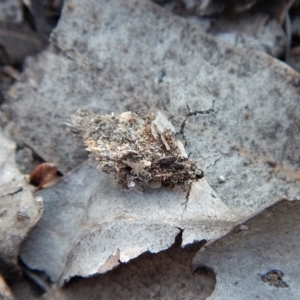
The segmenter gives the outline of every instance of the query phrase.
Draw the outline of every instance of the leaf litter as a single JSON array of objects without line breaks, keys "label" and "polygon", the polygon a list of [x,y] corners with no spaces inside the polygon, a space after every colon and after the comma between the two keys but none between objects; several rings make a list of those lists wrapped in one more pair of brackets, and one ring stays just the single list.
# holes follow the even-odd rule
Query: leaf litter
[{"label": "leaf litter", "polygon": [[[61,285],[74,276],[87,276],[106,272],[115,267],[121,262],[127,262],[145,252],[156,253],[170,247],[178,233],[182,232],[182,246],[198,241],[218,238],[230,230],[237,218],[217,196],[207,183],[202,173],[195,162],[189,160],[181,143],[173,137],[175,129],[162,113],[152,114],[127,112],[119,115],[96,115],[80,109],[73,117],[71,131],[84,138],[86,145],[104,172],[115,174],[116,182],[124,188],[117,189],[110,178],[97,170],[95,161],[89,160],[64,177],[53,187],[40,191],[36,194],[44,199],[45,211],[42,219],[32,231],[29,237],[22,245],[20,255],[22,260],[29,268],[45,271],[52,281]],[[143,185],[144,193],[140,193],[128,183],[128,177],[134,178],[133,184]],[[153,177],[160,183],[153,186]],[[154,177],[163,172],[166,176]],[[167,188],[152,188],[161,186]],[[133,139],[139,142],[134,144]],[[57,249],[61,249],[58,254]]]},{"label": "leaf litter", "polygon": [[[275,61],[271,62],[262,55],[239,51],[233,51],[205,38],[202,37],[196,38],[201,35],[198,31],[196,35],[190,34],[180,34],[182,29],[187,26],[179,21],[171,23],[172,35],[169,30],[160,30],[160,22],[157,22],[157,15],[161,16],[160,11],[153,9],[155,19],[152,19],[150,30],[141,30],[142,34],[136,38],[130,39],[130,41],[138,40],[140,45],[147,45],[147,49],[152,49],[154,44],[148,43],[152,32],[162,40],[164,41],[163,45],[168,46],[169,39],[166,37],[172,37],[172,48],[174,52],[178,49],[177,55],[170,55],[170,65],[168,65],[168,60],[161,60],[156,54],[160,51],[155,51],[150,55],[145,51],[140,51],[137,53],[147,53],[146,57],[140,56],[142,60],[137,59],[136,52],[132,51],[127,52],[135,59],[130,59],[129,54],[124,54],[124,60],[117,64],[113,63],[109,65],[107,78],[114,78],[113,84],[107,87],[91,81],[92,68],[87,70],[86,66],[83,68],[76,68],[74,62],[67,61],[66,56],[71,57],[79,66],[81,61],[81,52],[84,59],[89,53],[89,57],[95,57],[95,61],[91,61],[91,65],[94,65],[96,60],[101,61],[106,61],[107,56],[103,56],[102,53],[108,51],[110,57],[117,57],[120,50],[119,46],[120,44],[125,50],[127,45],[122,44],[116,36],[119,32],[122,38],[126,32],[131,29],[124,25],[136,20],[136,15],[131,14],[138,11],[139,3],[134,2],[129,15],[123,10],[114,21],[113,31],[109,31],[106,26],[106,31],[101,31],[98,44],[93,32],[92,36],[83,35],[81,30],[72,31],[68,25],[73,25],[75,17],[83,24],[85,24],[84,16],[89,16],[89,12],[96,12],[98,6],[94,5],[90,7],[86,5],[80,7],[80,3],[75,4],[76,10],[65,10],[65,15],[57,31],[53,35],[54,45],[62,51],[58,53],[47,52],[48,61],[44,64],[47,68],[45,79],[42,85],[38,87],[38,93],[33,95],[27,93],[31,89],[29,84],[24,84],[18,97],[23,101],[18,102],[16,106],[20,108],[15,110],[18,117],[18,122],[16,122],[17,130],[22,137],[30,142],[30,137],[34,135],[34,137],[39,136],[34,148],[38,149],[38,153],[46,154],[54,159],[59,160],[59,166],[72,166],[77,165],[81,162],[79,158],[77,145],[73,141],[66,145],[67,140],[62,132],[64,128],[59,129],[58,122],[63,122],[73,111],[74,107],[80,107],[84,98],[86,107],[98,109],[99,105],[109,110],[113,110],[122,111],[135,108],[123,102],[124,96],[122,93],[112,92],[112,87],[118,86],[125,90],[133,80],[132,77],[128,76],[128,71],[140,66],[142,61],[147,73],[147,76],[140,71],[136,73],[138,78],[133,82],[137,82],[142,78],[147,78],[150,69],[150,74],[159,73],[157,69],[164,65],[166,75],[164,81],[165,86],[172,83],[173,93],[170,101],[164,106],[169,108],[171,112],[176,113],[180,112],[183,105],[180,99],[186,99],[180,93],[183,89],[188,91],[188,95],[196,95],[191,97],[191,106],[201,110],[212,102],[212,97],[217,97],[216,110],[215,114],[203,119],[193,117],[189,119],[189,124],[185,133],[187,140],[187,149],[194,154],[195,159],[201,158],[202,162],[210,167],[201,166],[205,171],[207,178],[211,184],[223,175],[226,180],[226,184],[215,183],[214,187],[222,197],[223,201],[233,209],[238,207],[240,212],[244,212],[244,217],[255,211],[256,212],[264,208],[267,202],[274,203],[278,198],[280,192],[290,195],[296,184],[285,178],[280,173],[279,176],[267,177],[269,170],[261,162],[249,164],[249,159],[245,160],[239,158],[236,150],[238,145],[242,145],[247,150],[253,150],[247,143],[249,136],[249,143],[257,147],[255,154],[258,152],[269,153],[273,161],[281,163],[289,167],[290,163],[295,166],[294,161],[285,159],[285,157],[294,157],[291,150],[296,149],[296,144],[293,136],[296,132],[294,132],[292,124],[297,124],[297,105],[297,92],[299,80],[298,75],[284,68]],[[47,190],[41,191],[41,195],[49,195],[48,199],[46,199],[48,212],[52,209],[53,205],[59,203],[59,209],[52,211],[53,224],[48,227],[48,231],[43,231],[42,239],[50,232],[53,233],[52,229],[57,229],[55,226],[55,216],[59,216],[68,224],[59,223],[60,228],[62,225],[72,227],[72,220],[71,216],[66,216],[70,207],[72,212],[79,212],[83,205],[84,201],[90,201],[91,206],[95,213],[99,215],[98,219],[94,218],[92,222],[87,226],[83,226],[87,238],[89,229],[96,228],[90,236],[92,243],[97,235],[97,229],[102,230],[104,237],[111,237],[105,241],[100,239],[89,247],[88,243],[84,244],[86,248],[82,247],[82,250],[91,249],[95,249],[99,252],[104,252],[106,247],[99,249],[99,247],[111,245],[114,236],[109,228],[105,230],[105,226],[98,226],[102,217],[104,221],[108,212],[102,204],[109,204],[108,199],[111,203],[110,210],[117,210],[121,208],[115,216],[115,221],[121,219],[134,220],[138,215],[133,213],[129,215],[128,210],[129,206],[125,207],[121,205],[125,202],[129,203],[129,199],[120,195],[114,198],[109,196],[116,196],[119,191],[112,190],[112,186],[108,185],[109,181],[99,187],[91,197],[83,197],[83,199],[78,199],[78,205],[74,205],[74,211],[72,211],[72,201],[78,192],[85,188],[89,189],[96,186],[89,187],[95,183],[98,173],[88,169],[84,173],[81,169],[83,178],[80,180],[75,178],[74,173],[69,176],[68,181],[72,177],[74,185],[72,187],[72,181],[65,185],[63,190],[59,190],[56,186]],[[201,212],[201,216],[197,219],[187,218],[188,212],[193,210],[195,202],[199,205],[203,203],[203,198],[192,199],[191,195],[198,195],[204,193],[194,189],[192,189],[184,214],[181,213],[189,222],[180,225],[184,230],[185,235],[195,222],[195,237],[204,236],[203,231],[197,231],[198,228],[213,226],[218,224],[213,222],[209,224],[201,221],[206,212],[203,208],[195,210],[195,214]],[[169,196],[168,189],[156,189],[151,191],[152,195],[146,199],[137,198],[133,206],[135,208],[144,206],[139,212],[142,215],[147,213],[150,206],[155,207],[153,194],[159,193],[161,198]],[[172,213],[176,217],[176,212],[179,208],[176,195],[172,193],[172,197],[160,200],[166,206],[171,198],[171,204],[164,210],[159,209],[155,212],[162,215],[167,221]],[[265,134],[265,130],[275,128],[273,120],[273,115],[276,122],[280,121],[283,126],[282,132],[289,138],[285,145],[285,139],[277,131],[274,138],[271,142],[267,140],[268,147],[264,147],[265,136],[262,137],[260,133]],[[104,2],[101,8],[101,20],[99,27],[104,28],[103,24],[107,21],[111,22],[111,13],[104,13],[113,7],[115,15],[122,5],[110,5],[106,8]],[[71,250],[71,254],[68,258],[68,265],[73,266],[75,270],[81,260],[83,265],[87,265],[88,259],[83,260],[84,250],[81,254]],[[153,103],[164,103],[161,90],[152,88],[150,96]],[[149,86],[145,86],[141,85],[141,89],[134,92],[134,97],[127,97],[130,99],[149,99],[140,91],[145,91],[149,96]],[[196,46],[200,43],[201,47],[191,47],[187,49],[196,50],[197,55],[189,55],[187,60],[186,54],[181,56],[181,53],[188,54],[192,52],[183,50],[181,45],[185,46],[191,43],[191,39]],[[69,51],[77,48],[74,44],[70,43],[75,40],[81,42],[83,46],[87,44],[91,47],[86,51]],[[139,240],[140,236],[133,240],[131,232],[124,235],[125,239],[131,239],[131,248],[137,248],[136,240]],[[282,160],[274,155],[274,151],[281,149],[284,143],[285,151],[282,155]],[[35,118],[39,120],[37,128],[42,130],[37,134],[36,130],[31,136],[31,133]],[[59,237],[68,237],[68,230],[63,231],[58,228],[57,232]],[[118,240],[120,249],[121,261],[124,261],[124,245],[120,246],[121,239]],[[61,248],[64,253],[69,253],[60,247],[64,239],[57,239],[56,250]],[[51,103],[53,103],[54,111],[58,114],[59,118],[53,118],[53,114],[48,113],[51,108]],[[244,113],[246,109],[248,118],[251,122],[247,124],[241,117]],[[221,143],[221,147],[219,141],[228,139],[230,151]],[[148,216],[150,221],[147,230],[153,227],[153,215]],[[181,61],[186,61],[183,71],[178,64],[179,57]],[[145,18],[144,9],[141,15],[142,19],[137,20],[139,24],[147,24],[142,22]],[[30,126],[20,126],[20,122],[26,122],[30,118]],[[179,39],[177,45],[173,35],[179,37],[186,37],[184,41]],[[87,267],[84,274],[81,269],[77,274],[88,275],[89,267]],[[93,263],[101,268],[101,261],[96,259]],[[147,57],[151,57],[151,66],[157,66],[157,68],[151,69]],[[41,270],[50,261],[45,258]],[[119,253],[113,249],[110,257],[118,257],[113,253]],[[157,35],[158,32],[166,32],[166,36]],[[70,82],[67,85],[63,79],[70,78]],[[195,78],[197,83],[201,82],[201,86],[194,86]],[[80,236],[79,235],[76,246],[80,247]],[[49,83],[57,88],[46,88]],[[80,89],[84,86],[84,96],[83,98]],[[136,49],[137,45],[130,44],[131,49]],[[72,74],[72,78],[66,76],[66,71]],[[32,255],[37,255],[36,249],[33,248]],[[103,193],[102,197],[97,198],[97,193]],[[202,184],[205,182],[202,178],[197,184]],[[147,7],[147,13],[151,14],[152,10]],[[232,256],[237,258],[238,249]],[[228,275],[228,268],[225,268],[224,274]],[[258,130],[253,132],[253,123]],[[38,258],[43,261],[43,252]],[[219,159],[220,155],[225,158],[216,163]],[[123,16],[129,22],[125,23],[122,19]],[[68,194],[73,187],[74,189],[72,195]],[[236,126],[238,119],[242,126]],[[84,176],[88,176],[89,180],[84,181]],[[153,56],[158,63],[153,64]],[[106,194],[109,188],[111,189],[111,194]],[[85,212],[88,220],[91,215]],[[116,20],[120,22],[119,31]],[[59,256],[59,255],[53,257],[54,262]],[[164,14],[160,19],[168,18]],[[109,49],[105,49],[105,44],[109,45]],[[104,52],[98,50],[104,46]],[[153,31],[153,24],[158,27]],[[147,37],[146,44],[142,37]],[[163,21],[162,25],[166,28],[166,23]],[[279,100],[289,99],[283,103]],[[186,81],[177,79],[181,79],[186,76]],[[194,133],[197,134],[197,142],[196,142]],[[118,44],[110,44],[117,40]],[[88,93],[93,85],[92,93]],[[99,98],[99,91],[101,92],[101,101]],[[49,123],[53,130],[49,131]],[[49,247],[55,248],[50,242]],[[90,257],[93,258],[93,253],[89,253]],[[260,76],[251,76],[254,74],[260,74]],[[254,141],[260,141],[258,146]],[[122,68],[115,68],[121,64]],[[254,154],[254,161],[258,158]],[[76,213],[72,217],[76,220]],[[96,90],[99,85],[101,90]],[[71,160],[76,157],[76,162]],[[209,213],[214,216],[214,211]],[[86,24],[94,24],[91,22],[87,22]],[[119,76],[111,76],[111,75],[119,74]],[[224,288],[228,290],[228,284]],[[169,235],[170,240],[174,237]],[[284,109],[290,107],[289,111]],[[76,230],[81,227],[77,225]],[[148,5],[142,2],[143,6]],[[74,188],[77,185],[78,191]],[[111,221],[114,220],[111,214]],[[78,16],[77,12],[80,12],[79,18]],[[126,73],[121,72],[126,69]],[[178,73],[173,71],[178,69]],[[98,75],[93,77],[98,79]],[[146,84],[150,80],[145,80]],[[77,84],[83,82],[87,84]],[[78,90],[73,88],[78,86]],[[70,99],[70,101],[65,101],[65,99]],[[266,124],[260,120],[265,120]],[[60,149],[59,145],[64,145]],[[203,160],[203,155],[207,156]],[[69,164],[70,160],[74,164]],[[63,183],[59,183],[61,188]],[[116,227],[120,227],[120,222]],[[214,55],[211,55],[213,49]],[[128,62],[130,69],[126,64]],[[37,108],[39,113],[35,112]],[[102,112],[108,112],[102,109]],[[273,113],[267,113],[271,110]],[[129,190],[124,192],[133,192]],[[108,103],[115,107],[109,106]],[[93,39],[93,43],[89,42]],[[117,52],[113,52],[115,48]],[[235,53],[231,57],[230,54]],[[225,80],[223,76],[227,76]],[[205,91],[209,89],[209,93]],[[157,97],[161,101],[157,101]],[[48,101],[51,99],[56,101]],[[289,132],[288,136],[285,132]],[[57,212],[61,212],[60,216]],[[239,66],[237,71],[236,66]],[[196,190],[197,193],[192,193]],[[246,131],[242,130],[244,127]],[[64,218],[61,216],[65,214]]]}]

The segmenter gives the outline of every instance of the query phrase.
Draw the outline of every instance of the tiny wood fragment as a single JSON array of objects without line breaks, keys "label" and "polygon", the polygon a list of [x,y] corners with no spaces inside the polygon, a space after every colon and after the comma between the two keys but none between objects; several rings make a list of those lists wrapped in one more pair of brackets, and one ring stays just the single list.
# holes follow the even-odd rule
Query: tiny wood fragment
[{"label": "tiny wood fragment", "polygon": [[181,186],[186,188],[190,183],[203,177],[203,171],[198,168],[196,162],[189,160],[186,154],[182,143],[174,138],[173,134],[175,130],[171,123],[167,120],[165,116],[158,112],[157,116],[143,112],[125,112],[119,115],[97,115],[85,110],[78,110],[72,118],[73,127],[72,131],[83,138],[88,151],[92,154],[99,163],[98,167],[104,172],[115,175],[116,183],[123,188],[131,188],[141,184],[146,184],[154,188],[162,186],[171,187]]}]

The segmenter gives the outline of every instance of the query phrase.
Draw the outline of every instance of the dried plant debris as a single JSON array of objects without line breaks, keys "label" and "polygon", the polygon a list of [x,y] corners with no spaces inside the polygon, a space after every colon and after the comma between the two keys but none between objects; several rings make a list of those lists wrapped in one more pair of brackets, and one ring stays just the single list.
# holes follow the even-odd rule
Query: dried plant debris
[{"label": "dried plant debris", "polygon": [[181,142],[174,138],[175,129],[162,113],[158,112],[157,116],[144,112],[127,112],[117,115],[97,115],[85,110],[78,110],[72,118],[72,131],[83,138],[88,151],[92,154],[99,163],[99,167],[103,172],[115,175],[116,183],[123,188],[129,188],[138,187],[145,184],[155,188],[160,186],[173,187],[180,186],[186,189],[192,181],[196,181],[203,177],[203,172],[197,166],[196,162],[189,160]]}]

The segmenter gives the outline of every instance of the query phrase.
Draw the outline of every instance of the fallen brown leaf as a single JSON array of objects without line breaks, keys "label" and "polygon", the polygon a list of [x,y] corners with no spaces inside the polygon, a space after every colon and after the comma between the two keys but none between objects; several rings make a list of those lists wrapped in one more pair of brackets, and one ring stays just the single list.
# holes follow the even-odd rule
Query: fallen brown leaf
[{"label": "fallen brown leaf", "polygon": [[50,163],[43,163],[36,167],[35,169],[30,175],[30,183],[36,186],[37,186],[36,191],[54,185],[61,177],[60,173],[58,172],[57,168],[54,164]]}]

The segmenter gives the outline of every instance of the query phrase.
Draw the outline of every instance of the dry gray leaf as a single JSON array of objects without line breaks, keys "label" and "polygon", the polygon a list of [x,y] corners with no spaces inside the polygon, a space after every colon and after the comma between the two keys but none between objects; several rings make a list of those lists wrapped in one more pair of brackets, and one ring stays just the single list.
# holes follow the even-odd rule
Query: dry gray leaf
[{"label": "dry gray leaf", "polygon": [[215,276],[213,272],[206,268],[199,269],[195,273],[191,268],[191,262],[194,256],[203,243],[197,243],[181,248],[180,239],[181,233],[176,237],[176,243],[166,250],[156,254],[147,253],[143,254],[127,263],[121,265],[116,269],[103,275],[95,276],[88,278],[75,278],[63,288],[55,289],[44,295],[43,300],[50,299],[72,300],[75,298],[79,300],[88,299],[92,299],[96,295],[100,295],[104,298],[126,299],[151,299],[155,298],[168,300],[179,299],[190,299],[205,300],[212,292],[215,285]]},{"label": "dry gray leaf", "polygon": [[[298,88],[300,80],[299,75],[283,64],[260,53],[227,47],[209,38],[186,22],[147,2],[131,3],[132,7],[139,7],[133,15],[129,8],[114,0],[115,5],[100,5],[90,1],[88,5],[77,2],[72,10],[65,8],[59,25],[53,35],[52,44],[61,49],[59,53],[50,51],[41,57],[38,66],[46,67],[46,72],[40,67],[36,75],[30,70],[38,67],[34,64],[28,70],[30,81],[16,84],[10,91],[10,102],[15,114],[14,125],[16,138],[24,141],[46,160],[54,162],[63,173],[82,163],[86,155],[80,141],[66,133],[64,123],[76,109],[84,105],[98,113],[122,112],[127,109],[133,110],[151,106],[156,109],[169,109],[169,118],[186,142],[186,148],[192,159],[200,163],[207,179],[218,192],[224,202],[242,216],[247,217],[275,202],[282,196],[288,196],[298,190],[297,177],[297,167],[298,132],[295,124],[299,122]],[[81,20],[80,24],[91,24],[88,17],[98,10],[101,15],[101,23],[95,23],[96,28],[83,35],[77,30],[72,30],[72,20]],[[110,21],[112,7],[118,7],[114,11],[118,17],[114,19],[113,29],[104,25]],[[128,44],[128,39],[122,39],[129,34],[135,33],[132,44]],[[157,51],[150,52],[160,41],[164,41]],[[143,10],[146,9],[150,21],[145,22]],[[220,176],[226,177],[226,182],[221,184],[217,181]],[[119,52],[131,48],[120,57]],[[168,19],[173,25],[168,28]],[[83,47],[88,44],[89,50]],[[71,46],[76,42],[77,47]]]},{"label": "dry gray leaf", "polygon": [[52,281],[59,280],[60,284],[74,276],[88,276],[99,273],[103,273],[115,267],[121,262],[127,262],[132,259],[147,251],[156,253],[170,247],[174,242],[175,236],[184,228],[182,245],[190,244],[195,241],[216,239],[228,232],[237,219],[218,198],[204,179],[194,183],[188,196],[183,190],[169,189],[158,189],[146,188],[144,193],[133,190],[116,189],[110,178],[97,170],[95,162],[90,162],[84,164],[73,173],[65,177],[53,187],[41,191],[36,194],[43,197],[45,209],[44,215],[23,244],[20,253],[23,262],[30,268],[45,271]]},{"label": "dry gray leaf", "polygon": [[299,118],[300,114],[299,97],[300,76],[282,63],[262,53],[229,47],[205,35],[194,26],[147,1],[91,1],[85,2],[74,0],[72,8],[65,6],[60,22],[53,35],[50,49],[26,70],[33,75],[16,84],[10,91],[5,112],[13,111],[12,131],[18,140],[22,140],[46,160],[54,162],[63,173],[79,165],[86,157],[84,149],[76,138],[67,134],[64,123],[78,107],[85,107],[100,114],[147,109],[165,113],[186,143],[186,149],[192,159],[201,165],[208,181],[217,192],[222,202],[203,179],[193,185],[188,200],[183,192],[165,189],[148,189],[144,195],[133,194],[132,190],[116,190],[109,179],[96,170],[94,166],[84,165],[56,186],[41,192],[47,204],[45,216],[25,243],[21,256],[30,267],[46,271],[54,281],[76,275],[86,276],[111,269],[119,260],[126,261],[148,250],[155,252],[170,247],[178,231],[174,226],[184,227],[183,244],[191,243],[195,240],[217,238],[227,233],[237,219],[244,220],[281,199],[299,193]]},{"label": "dry gray leaf", "polygon": [[284,299],[295,300],[300,298],[299,283],[300,276],[299,271],[300,242],[299,237],[300,225],[299,221],[300,207],[300,203],[296,197],[295,200],[290,201],[284,200],[268,208],[256,216],[241,225],[237,226],[233,232],[216,242],[206,246],[198,253],[194,260],[194,268],[205,265],[213,269],[217,276],[217,284],[215,290],[209,299],[213,300],[230,299],[243,299],[248,300],[257,298],[268,299]]},{"label": "dry gray leaf", "polygon": [[288,10],[294,0],[274,2],[268,5],[263,1],[230,1],[226,3],[226,1],[200,1],[186,0],[184,7],[180,1],[172,1],[172,4],[167,3],[164,7],[184,17],[192,23],[200,27],[203,31],[221,41],[233,46],[246,48],[263,52],[275,57],[282,57],[285,53],[288,40],[287,35],[282,27],[282,23],[286,18]]},{"label": "dry gray leaf", "polygon": [[0,131],[0,198],[1,202],[0,211],[0,264],[1,273],[5,278],[15,279],[20,276],[18,264],[18,254],[20,245],[29,231],[36,223],[42,215],[42,203],[41,198],[34,198],[32,194],[32,187],[25,181],[24,176],[19,173],[15,161],[15,144],[7,138]]},{"label": "dry gray leaf", "polygon": [[206,32],[213,35],[217,39],[237,47],[243,47],[263,52],[275,57],[282,57],[285,52],[287,40],[287,38],[281,24],[276,20],[265,14],[244,14],[241,16],[233,19],[221,17],[213,21],[210,27]]}]

